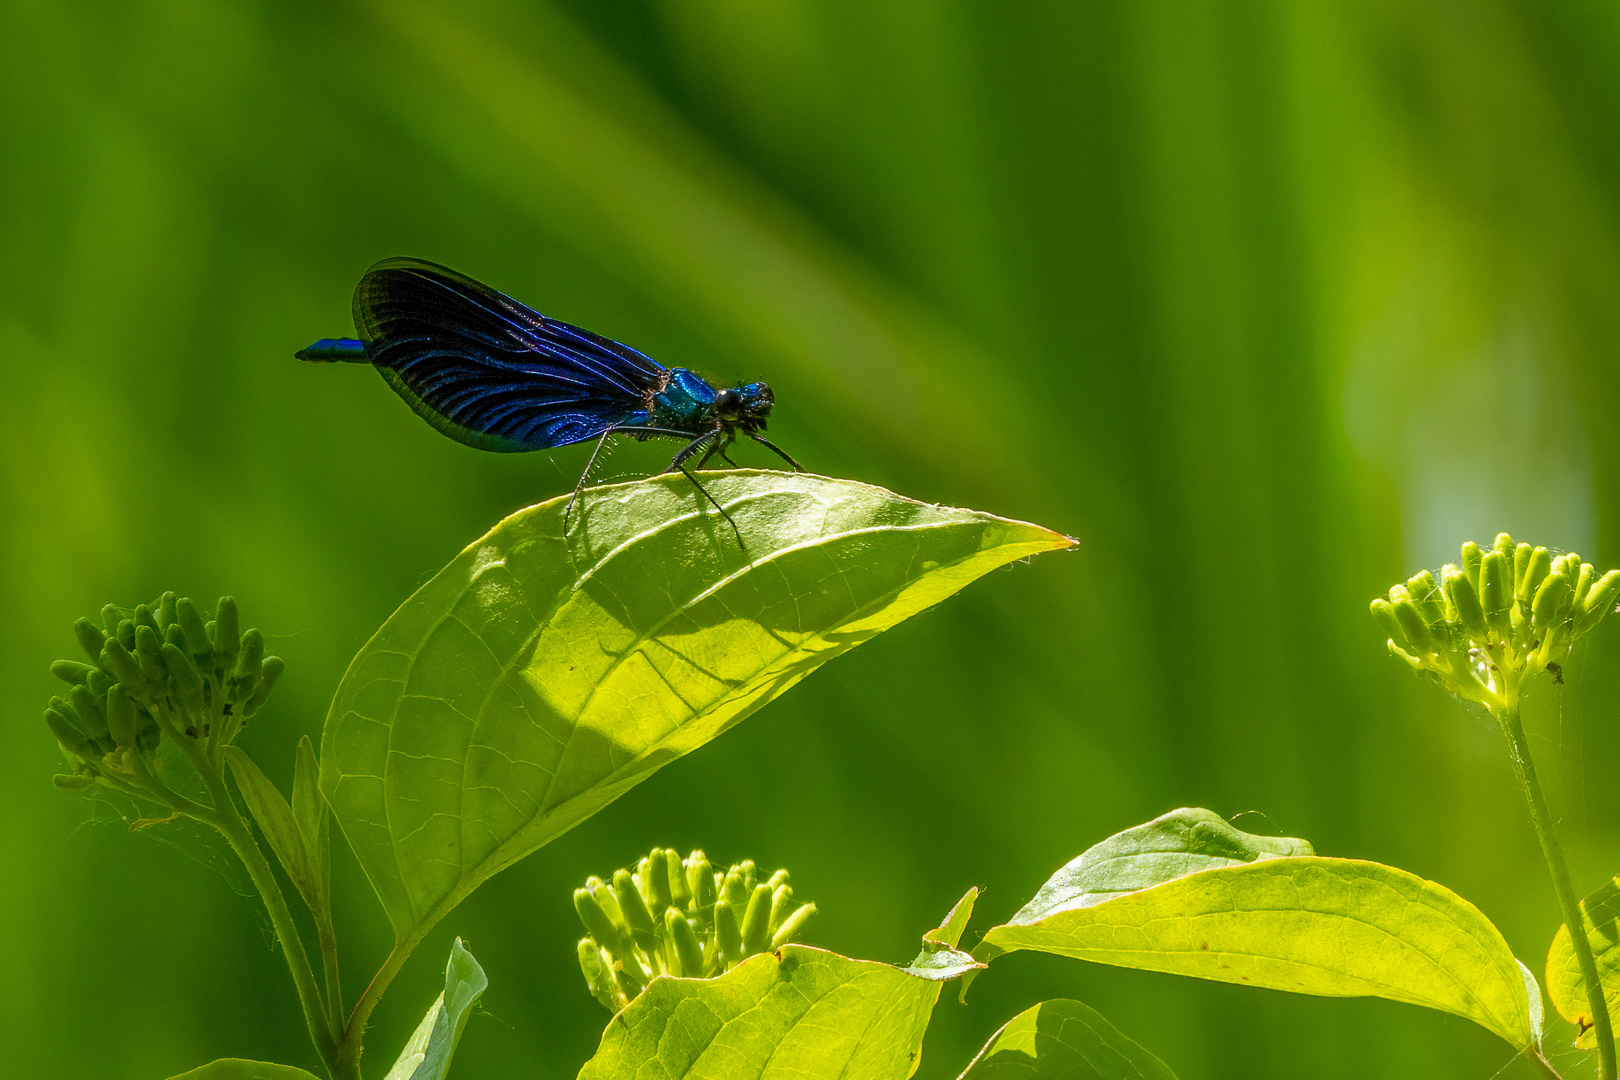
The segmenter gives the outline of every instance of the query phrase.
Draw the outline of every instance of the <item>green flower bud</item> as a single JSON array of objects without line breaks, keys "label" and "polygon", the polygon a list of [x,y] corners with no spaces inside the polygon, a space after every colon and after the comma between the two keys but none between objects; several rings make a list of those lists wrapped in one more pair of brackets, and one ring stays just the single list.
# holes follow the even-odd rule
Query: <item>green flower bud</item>
[{"label": "green flower bud", "polygon": [[93,744],[56,708],[47,708],[44,715],[47,724],[55,737],[65,750],[81,758],[92,759],[99,757]]},{"label": "green flower bud", "polygon": [[1463,544],[1461,550],[1462,570],[1472,586],[1477,596],[1479,590],[1480,569],[1483,557],[1483,552],[1475,542],[1470,541]]},{"label": "green flower bud", "polygon": [[1509,575],[1511,571],[1505,554],[1499,550],[1494,550],[1482,561],[1480,598],[1487,625],[1502,637],[1507,637],[1511,630],[1509,608],[1512,601]]},{"label": "green flower bud", "polygon": [[1532,605],[1534,597],[1541,584],[1551,572],[1552,561],[1549,551],[1544,547],[1535,547],[1527,558],[1524,572],[1517,579],[1515,596],[1527,609]]},{"label": "green flower bud", "polygon": [[70,699],[79,718],[84,731],[93,739],[104,738],[108,735],[108,727],[102,707],[91,694],[85,685],[76,685],[70,692]]},{"label": "green flower bud", "polygon": [[94,781],[92,776],[81,774],[58,774],[53,776],[53,783],[57,788],[65,790],[81,790],[92,785]]},{"label": "green flower bud", "polygon": [[185,651],[185,638],[182,630],[178,623],[170,623],[164,632],[164,642],[175,646],[183,652]]},{"label": "green flower bud", "polygon": [[771,903],[769,917],[769,925],[772,931],[779,927],[792,905],[792,887],[784,882],[774,888],[771,895]]},{"label": "green flower bud", "polygon": [[73,685],[81,685],[87,683],[90,673],[96,669],[89,665],[67,660],[53,661],[50,667],[51,674],[66,683]]},{"label": "green flower bud", "polygon": [[215,650],[222,655],[222,663],[228,666],[234,664],[241,643],[236,602],[233,597],[226,596],[219,600],[213,627],[212,642]]},{"label": "green flower bud", "polygon": [[735,865],[726,873],[722,888],[722,894],[727,903],[731,905],[734,911],[742,909],[746,906],[752,889],[746,882],[739,866]]},{"label": "green flower bud", "polygon": [[212,654],[212,645],[205,624],[195,603],[189,598],[183,598],[177,601],[176,609],[177,619],[185,636],[187,653],[195,658],[200,658]]},{"label": "green flower bud", "polygon": [[617,984],[604,960],[601,950],[593,938],[587,937],[580,940],[577,951],[582,972],[593,995],[609,1010],[616,1012],[623,1005],[618,999]]},{"label": "green flower bud", "polygon": [[683,861],[675,850],[668,848],[665,852],[665,870],[670,896],[669,902],[684,911],[689,908],[692,897],[692,892]]},{"label": "green flower bud", "polygon": [[1560,555],[1553,560],[1552,573],[1562,573],[1572,585],[1577,580],[1581,561],[1578,555],[1572,552],[1567,552]]},{"label": "green flower bud", "polygon": [[102,666],[109,671],[117,682],[125,686],[128,691],[139,700],[145,700],[147,694],[146,681],[138,664],[119,638],[109,637],[103,649],[102,658]]},{"label": "green flower bud", "polygon": [[243,705],[242,714],[244,718],[253,716],[264,704],[285,667],[285,661],[276,655],[263,658],[261,675],[258,685],[251,698]]},{"label": "green flower bud", "polygon": [[137,741],[137,719],[134,706],[122,685],[114,685],[107,694],[106,719],[110,734],[118,746],[126,748],[135,746]]},{"label": "green flower bud", "polygon": [[125,649],[133,654],[135,650],[135,625],[133,621],[126,618],[118,624],[115,634],[118,641],[123,645]]},{"label": "green flower bud", "polygon": [[155,628],[141,623],[136,629],[136,646],[135,655],[144,676],[151,685],[157,688],[162,688],[167,679],[167,672],[163,665],[160,639]]},{"label": "green flower bud", "polygon": [[644,859],[640,865],[642,869],[642,880],[646,888],[645,896],[652,914],[657,918],[661,918],[663,912],[670,904],[672,897],[668,876],[666,856],[662,849],[655,848],[648,858]]},{"label": "green flower bud", "polygon": [[1492,546],[1492,551],[1503,555],[1506,565],[1511,566],[1516,545],[1511,536],[1504,532],[1498,534]]},{"label": "green flower bud", "polygon": [[177,622],[176,594],[171,591],[167,591],[159,598],[157,616],[159,626],[166,634],[169,628]]},{"label": "green flower bud", "polygon": [[1620,570],[1611,570],[1596,581],[1576,607],[1575,634],[1583,634],[1594,627],[1614,606],[1620,595]]},{"label": "green flower bud", "polygon": [[736,870],[741,873],[746,892],[750,894],[757,882],[757,865],[752,859],[746,859],[734,865]]},{"label": "green flower bud", "polygon": [[261,675],[264,652],[263,636],[258,629],[250,629],[240,637],[240,648],[230,682],[230,698],[234,701],[243,701],[252,696]]},{"label": "green flower bud", "polygon": [[1423,661],[1418,657],[1398,646],[1393,640],[1387,641],[1387,646],[1391,654],[1404,661],[1416,672],[1424,670]]},{"label": "green flower bud", "polygon": [[1384,598],[1380,597],[1372,601],[1370,607],[1371,613],[1388,638],[1402,644],[1406,641],[1405,633],[1396,617],[1393,605]]},{"label": "green flower bud", "polygon": [[1552,628],[1562,623],[1568,616],[1572,606],[1573,591],[1566,577],[1560,573],[1554,573],[1544,579],[1535,593],[1532,604],[1532,622],[1537,631],[1544,634]]},{"label": "green flower bud", "polygon": [[114,683],[101,669],[97,668],[91,670],[88,675],[86,684],[92,693],[99,698],[104,698]]},{"label": "green flower bud", "polygon": [[743,941],[735,910],[728,900],[722,898],[716,901],[714,909],[714,919],[715,931],[726,970],[735,966],[744,960]]},{"label": "green flower bud", "polygon": [[689,883],[693,889],[694,908],[706,918],[707,914],[713,907],[719,895],[719,890],[711,864],[706,858],[701,858],[689,868]]},{"label": "green flower bud", "polygon": [[1406,586],[1411,599],[1424,623],[1430,627],[1443,620],[1445,612],[1444,595],[1431,572],[1425,570],[1410,578]]},{"label": "green flower bud", "polygon": [[653,917],[636,885],[634,878],[628,871],[622,869],[615,872],[613,882],[613,892],[636,944],[650,955],[656,948]]},{"label": "green flower bud", "polygon": [[771,939],[771,949],[777,949],[795,939],[805,923],[816,911],[816,905],[812,902],[801,906],[786,918],[776,930]]},{"label": "green flower bud", "polygon": [[119,625],[128,617],[128,613],[115,605],[107,604],[101,610],[101,616],[106,634],[110,636],[117,633]]},{"label": "green flower bud", "polygon": [[143,604],[137,606],[134,612],[133,620],[138,632],[141,626],[149,627],[161,639],[162,628],[160,627],[154,614],[149,606]]},{"label": "green flower bud", "polygon": [[587,878],[586,885],[602,910],[610,917],[623,933],[628,934],[629,927],[614,895],[612,886],[594,875]]},{"label": "green flower bud", "polygon": [[581,888],[574,891],[574,901],[576,912],[592,937],[617,958],[628,956],[630,951],[617,923],[605,913],[590,889]]},{"label": "green flower bud", "polygon": [[673,946],[673,954],[679,969],[676,973],[690,977],[699,977],[705,974],[702,949],[690,921],[678,908],[672,906],[665,911],[666,936]]},{"label": "green flower bud", "polygon": [[176,697],[183,709],[194,714],[203,711],[203,683],[200,676],[182,649],[173,643],[165,643],[161,650],[163,661],[172,679]]},{"label": "green flower bud", "polygon": [[75,635],[84,652],[88,655],[92,662],[98,661],[106,636],[103,632],[87,619],[81,618],[75,621],[73,628]]},{"label": "green flower bud", "polygon": [[755,886],[751,893],[742,921],[741,930],[744,953],[751,955],[764,951],[769,939],[770,910],[772,897],[770,887],[762,883]]},{"label": "green flower bud", "polygon": [[1443,575],[1442,586],[1465,632],[1476,637],[1483,637],[1486,632],[1485,616],[1476,589],[1465,572],[1452,575]]},{"label": "green flower bud", "polygon": [[1412,600],[1404,598],[1393,606],[1396,618],[1412,649],[1422,653],[1434,651],[1434,642],[1428,627]]},{"label": "green flower bud", "polygon": [[1511,560],[1513,571],[1513,594],[1517,599],[1521,585],[1525,578],[1533,550],[1531,545],[1522,542],[1515,545]]}]

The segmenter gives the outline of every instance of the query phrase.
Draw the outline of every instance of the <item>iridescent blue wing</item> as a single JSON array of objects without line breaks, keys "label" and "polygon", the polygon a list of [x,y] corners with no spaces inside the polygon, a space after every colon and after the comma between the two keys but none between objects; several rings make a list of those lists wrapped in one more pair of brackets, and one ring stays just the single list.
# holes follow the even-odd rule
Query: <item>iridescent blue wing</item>
[{"label": "iridescent blue wing", "polygon": [[412,408],[447,436],[481,449],[514,452],[557,447],[593,438],[611,426],[643,418],[647,401],[669,380],[667,370],[636,350],[546,316],[453,270],[420,260],[398,258],[381,261],[365,274],[354,293],[354,320],[367,357]]}]

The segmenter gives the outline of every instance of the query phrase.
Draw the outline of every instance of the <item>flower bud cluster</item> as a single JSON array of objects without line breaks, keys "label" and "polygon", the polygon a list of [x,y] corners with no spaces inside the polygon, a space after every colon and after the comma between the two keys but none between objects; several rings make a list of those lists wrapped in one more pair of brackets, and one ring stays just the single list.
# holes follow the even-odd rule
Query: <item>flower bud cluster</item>
[{"label": "flower bud cluster", "polygon": [[718,871],[698,849],[683,860],[675,850],[654,848],[633,870],[616,870],[609,882],[593,876],[574,895],[575,908],[589,934],[578,945],[579,962],[592,993],[611,1011],[619,1011],[656,976],[709,977],[719,975],[751,956],[791,942],[817,907],[795,901],[785,868],[761,881],[756,865],[750,859]]},{"label": "flower bud cluster", "polygon": [[75,622],[74,632],[90,663],[59,659],[50,671],[70,686],[66,697],[54,697],[45,711],[46,724],[77,766],[75,774],[56,778],[60,787],[83,787],[101,777],[137,782],[151,776],[146,759],[165,736],[206,741],[211,748],[232,741],[244,721],[262,706],[284,667],[281,658],[264,655],[264,636],[256,629],[240,632],[235,599],[222,597],[212,620],[205,622],[195,602],[168,592],[152,603],[129,609],[108,605],[102,609],[100,627],[85,618]]},{"label": "flower bud cluster", "polygon": [[1562,682],[1561,663],[1576,639],[1594,627],[1620,599],[1620,570],[1600,575],[1575,553],[1552,554],[1547,548],[1517,542],[1503,532],[1487,550],[1472,542],[1462,545],[1460,564],[1447,564],[1437,577],[1427,570],[1390,589],[1388,597],[1372,600],[1371,611],[1388,636],[1388,649],[1417,671],[1431,674],[1455,694],[1494,710],[1516,707],[1524,680],[1543,670]]}]

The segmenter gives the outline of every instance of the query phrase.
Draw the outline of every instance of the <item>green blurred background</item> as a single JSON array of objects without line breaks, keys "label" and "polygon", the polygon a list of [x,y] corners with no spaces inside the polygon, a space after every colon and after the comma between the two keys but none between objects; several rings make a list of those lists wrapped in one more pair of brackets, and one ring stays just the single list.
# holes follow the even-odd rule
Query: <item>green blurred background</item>
[{"label": "green blurred background", "polygon": [[[316,733],[345,662],[400,600],[505,513],[567,489],[585,454],[484,455],[436,435],[367,370],[295,364],[290,354],[316,337],[350,333],[349,294],[370,262],[401,253],[446,262],[548,312],[722,378],[768,378],[780,401],[771,434],[813,469],[1039,522],[1080,536],[1081,550],[996,575],[846,658],[480,891],[439,928],[378,1011],[367,1062],[378,1076],[433,996],[450,935],[465,937],[492,979],[456,1061],[455,1077],[572,1077],[608,1018],[579,980],[569,889],[662,843],[785,866],[821,909],[810,940],[852,955],[901,961],[968,885],[987,886],[979,928],[1014,911],[1052,870],[1101,837],[1182,804],[1238,814],[1245,829],[1309,837],[1323,853],[1386,860],[1475,900],[1537,972],[1558,919],[1496,732],[1388,659],[1365,604],[1392,581],[1497,531],[1619,562],[1620,7],[1597,0],[1206,0],[928,3],[917,0],[640,0],[135,3],[0,2],[0,808],[0,995],[6,1076],[160,1078],[226,1054],[314,1065],[285,970],[251,905],[183,853],[86,819],[82,800],[50,787],[57,754],[39,718],[74,618],[173,588],[200,598],[232,591],[290,668],[246,744],[285,782],[296,736]],[[953,1078],[983,1038],[1017,1009],[1059,994],[1085,999],[1189,1079],[1531,1076],[1502,1043],[1468,1022],[1382,1001],[1299,998],[1020,954],[938,1009],[919,1075]],[[1583,892],[1620,868],[1616,717],[1620,628],[1605,626],[1574,663],[1579,685],[1531,717]],[[348,863],[337,881],[352,1000],[387,944],[370,889]],[[658,468],[661,446],[616,453],[609,474]]]}]

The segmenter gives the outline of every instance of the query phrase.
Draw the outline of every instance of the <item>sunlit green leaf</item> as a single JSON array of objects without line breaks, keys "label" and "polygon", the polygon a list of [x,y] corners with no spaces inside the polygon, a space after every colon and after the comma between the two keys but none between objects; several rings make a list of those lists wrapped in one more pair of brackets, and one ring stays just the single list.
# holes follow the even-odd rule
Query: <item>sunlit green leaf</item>
[{"label": "sunlit green leaf", "polygon": [[321,910],[327,902],[326,890],[316,875],[295,817],[286,799],[245,751],[233,744],[224,747],[225,759],[251,814],[288,876],[312,910]]},{"label": "sunlit green leaf", "polygon": [[[1371,862],[1275,854],[1276,848],[1304,842],[1247,836],[1205,811],[1184,810],[1101,843],[1059,872],[1008,924],[991,929],[973,954],[984,960],[1018,949],[1050,952],[1102,963],[1324,996],[1375,996],[1421,1005],[1469,1018],[1521,1048],[1534,1044],[1540,1027],[1527,990],[1535,982],[1515,959],[1499,932],[1474,906],[1443,887],[1401,870]],[[1188,847],[1181,857],[1158,841],[1181,836]],[[1156,838],[1151,852],[1141,851],[1143,836]],[[1100,857],[1109,850],[1133,852],[1122,857]]]},{"label": "sunlit green leaf", "polygon": [[1078,1001],[1054,998],[1022,1012],[994,1034],[967,1069],[960,1080],[1176,1080],[1173,1072],[1152,1054],[1114,1028],[1104,1017]]},{"label": "sunlit green leaf", "polygon": [[441,1080],[446,1074],[472,1007],[487,987],[487,979],[481,967],[457,938],[453,944],[446,972],[445,989],[426,1013],[384,1080]]},{"label": "sunlit green leaf", "polygon": [[302,1069],[291,1066],[234,1058],[226,1058],[215,1061],[171,1078],[171,1080],[320,1080],[315,1075]]},{"label": "sunlit green leaf", "polygon": [[[597,1053],[580,1073],[579,1080],[747,1080],[751,1078],[837,1078],[841,1080],[904,1080],[917,1070],[923,1037],[943,983],[890,965],[853,959],[808,946],[786,945],[774,952],[757,955],[723,975],[710,979],[658,978],[610,1022]],[[925,938],[925,949],[955,946],[972,910],[976,889],[961,900],[935,936]]]},{"label": "sunlit green leaf", "polygon": [[747,546],[687,479],[679,474],[592,490],[575,509],[565,539],[562,498],[518,512],[470,547],[406,602],[351,662],[328,716],[322,747],[322,788],[402,940],[427,928],[479,883],[593,814],[662,766],[709,741],[831,659],[1008,562],[1071,545],[1070,539],[1029,524],[914,502],[872,486],[805,475],[741,471],[704,476],[709,492],[726,507]]},{"label": "sunlit green leaf", "polygon": [[[1611,1019],[1620,1025],[1620,876],[1597,889],[1581,903],[1588,920],[1587,932],[1595,957]],[[1545,973],[1548,993],[1556,1011],[1579,1029],[1576,1046],[1589,1049],[1596,1045],[1585,982],[1570,943],[1568,928],[1567,923],[1558,929],[1550,947]]]}]

